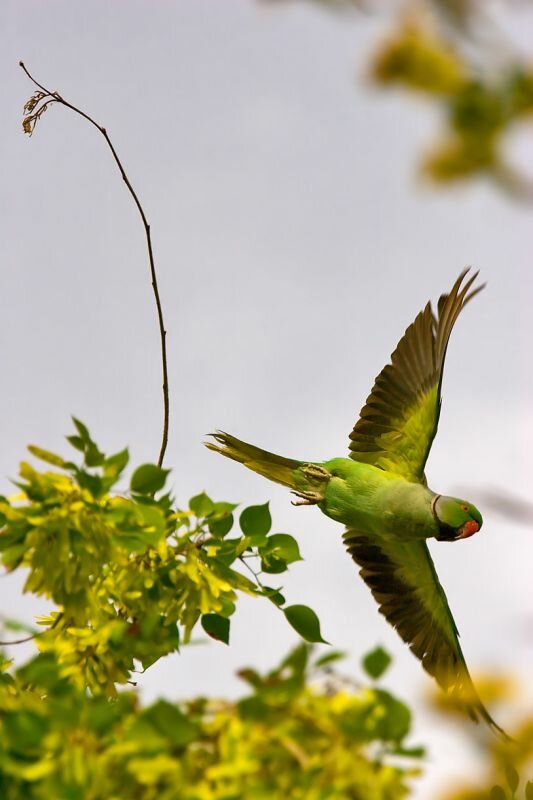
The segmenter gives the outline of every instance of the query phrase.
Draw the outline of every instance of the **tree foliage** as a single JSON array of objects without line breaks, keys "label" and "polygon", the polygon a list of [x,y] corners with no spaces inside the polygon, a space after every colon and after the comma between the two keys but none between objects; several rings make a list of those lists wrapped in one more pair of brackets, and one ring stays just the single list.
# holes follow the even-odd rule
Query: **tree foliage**
[{"label": "tree foliage", "polygon": [[[441,126],[433,144],[422,158],[422,173],[440,185],[484,176],[516,198],[530,202],[533,198],[533,177],[526,168],[515,164],[509,138],[522,123],[530,123],[533,115],[533,69],[530,61],[513,41],[508,31],[504,31],[491,4],[469,0],[407,0],[391,4],[360,0],[313,0],[331,11],[352,11],[392,17],[388,31],[375,46],[369,72],[376,86],[405,88],[432,102],[440,111]],[[519,27],[520,4],[504,3],[510,16],[515,16],[514,27]]]},{"label": "tree foliage", "polygon": [[[179,509],[165,486],[169,471],[153,464],[143,464],[133,471],[127,488],[116,490],[130,459],[126,449],[107,457],[93,440],[86,426],[75,418],[76,433],[67,439],[81,458],[71,461],[32,445],[29,452],[55,469],[40,471],[26,461],[20,465],[19,494],[0,500],[0,555],[7,570],[27,569],[25,590],[52,601],[57,608],[39,621],[44,629],[36,639],[40,652],[50,654],[57,662],[62,677],[97,694],[116,695],[116,686],[130,681],[136,668],[145,669],[157,660],[188,642],[198,621],[212,638],[229,643],[230,623],[240,593],[267,598],[306,641],[322,641],[318,618],[310,608],[300,605],[287,606],[276,577],[301,558],[297,543],[289,534],[271,533],[272,523],[268,505],[245,507],[235,525],[236,504],[212,501],[204,492],[190,499],[188,509]],[[267,586],[259,572],[272,579]]]},{"label": "tree foliage", "polygon": [[382,46],[376,54],[372,69],[375,80],[382,85],[396,84],[426,95],[442,106],[445,123],[438,142],[424,159],[423,166],[427,175],[437,181],[444,182],[484,174],[501,183],[510,177],[510,168],[506,161],[505,138],[514,124],[525,120],[533,115],[533,71],[525,64],[513,64],[489,76],[469,63],[456,45],[418,23],[401,26]]},{"label": "tree foliage", "polygon": [[[239,673],[249,686],[249,694],[236,703],[199,697],[176,705],[163,700],[143,708],[135,692],[117,690],[163,656],[187,644],[198,623],[210,637],[228,644],[231,619],[241,593],[267,598],[305,640],[322,641],[317,615],[304,605],[287,606],[279,586],[266,586],[261,578],[277,576],[301,558],[297,542],[288,534],[273,533],[268,504],[243,509],[236,531],[234,503],[214,502],[204,492],[190,499],[188,509],[178,509],[166,485],[169,471],[148,463],[132,471],[128,487],[123,478],[129,459],[127,449],[105,456],[81,421],[75,420],[76,433],[67,438],[80,457],[71,461],[34,445],[29,451],[48,465],[44,472],[23,461],[16,496],[0,499],[0,553],[7,571],[26,570],[25,590],[41,596],[57,607],[39,621],[43,630],[34,636],[39,654],[18,669],[3,655],[0,665],[0,796],[9,800],[37,798],[226,800],[243,797],[272,798],[286,796],[321,800],[354,797],[390,800],[407,796],[409,778],[422,751],[404,746],[412,718],[408,708],[381,687],[357,687],[330,672],[340,653],[330,652],[312,660],[310,646],[303,642],[266,676],[250,668]],[[385,651],[375,651],[364,663],[369,676],[376,677],[389,665]]]},{"label": "tree foliage", "polygon": [[[56,604],[33,637],[39,653],[20,667],[0,655],[0,796],[9,800],[60,798],[82,800],[221,800],[293,797],[308,800],[397,800],[409,796],[411,783],[419,775],[424,749],[408,745],[412,714],[406,705],[377,684],[390,666],[390,656],[380,646],[361,659],[367,682],[361,685],[335,671],[343,654],[330,649],[318,654],[304,641],[266,675],[248,667],[239,672],[250,691],[236,703],[202,696],[174,704],[162,699],[144,708],[135,690],[117,691],[164,655],[185,647],[196,629],[221,642],[229,643],[231,618],[243,593],[267,599],[305,640],[323,641],[318,617],[303,605],[287,605],[280,586],[262,582],[283,573],[302,556],[294,537],[274,532],[268,505],[247,507],[236,519],[236,504],[213,501],[203,492],[190,499],[187,509],[179,509],[167,487],[169,471],[152,464],[141,465],[124,478],[129,459],[126,449],[107,457],[80,420],[74,420],[76,431],[68,440],[78,455],[72,461],[33,445],[28,450],[47,465],[43,471],[23,461],[15,495],[0,499],[0,553],[6,570],[26,572],[25,590]],[[518,799],[517,787],[532,794],[523,778],[533,755],[531,722],[526,721],[518,732],[519,750],[495,740],[484,744],[493,761],[484,789],[457,789],[448,800],[476,800],[487,795]],[[438,696],[442,711],[455,713],[451,700]],[[14,630],[25,627],[9,621],[5,627]]]},{"label": "tree foliage", "polygon": [[300,645],[276,668],[264,676],[249,668],[240,672],[251,691],[238,702],[199,698],[175,705],[162,699],[143,709],[134,692],[122,692],[111,701],[100,694],[87,693],[74,682],[64,680],[61,667],[49,653],[43,653],[11,676],[4,673],[0,688],[0,796],[6,800],[65,798],[72,800],[227,800],[245,797],[261,799],[287,797],[311,800],[337,800],[361,797],[370,800],[397,800],[408,795],[408,780],[419,772],[415,766],[423,751],[403,747],[412,719],[408,708],[383,689],[346,687],[341,681],[327,674],[311,659],[309,645]]},{"label": "tree foliage", "polygon": [[[508,742],[492,736],[480,728],[471,730],[471,735],[484,762],[482,769],[473,775],[466,775],[456,785],[439,795],[439,800],[483,800],[500,798],[500,800],[533,800],[533,713],[524,706],[525,687],[521,687],[516,679],[500,674],[487,673],[476,677],[476,684],[484,699],[491,707],[495,705],[520,708],[520,713],[514,724],[512,732],[513,740]],[[461,709],[451,696],[433,691],[430,698],[430,703],[439,714],[462,725],[458,735],[464,735],[464,729]]]}]

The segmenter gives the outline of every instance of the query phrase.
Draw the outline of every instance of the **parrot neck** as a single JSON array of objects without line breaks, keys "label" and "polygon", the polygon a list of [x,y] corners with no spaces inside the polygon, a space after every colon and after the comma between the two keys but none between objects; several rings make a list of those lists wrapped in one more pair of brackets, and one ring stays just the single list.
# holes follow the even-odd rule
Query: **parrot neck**
[{"label": "parrot neck", "polygon": [[439,530],[438,534],[435,538],[439,541],[455,541],[457,538],[457,531],[451,526],[440,520],[437,514],[436,507],[437,502],[441,496],[440,494],[436,494],[431,501],[431,508],[434,518]]}]

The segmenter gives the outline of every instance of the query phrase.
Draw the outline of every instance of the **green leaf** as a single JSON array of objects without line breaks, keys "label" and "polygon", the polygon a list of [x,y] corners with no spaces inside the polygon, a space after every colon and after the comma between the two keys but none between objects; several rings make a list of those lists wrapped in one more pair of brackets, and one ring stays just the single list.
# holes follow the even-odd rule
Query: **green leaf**
[{"label": "green leaf", "polygon": [[364,656],[362,661],[362,665],[368,676],[374,679],[379,679],[385,672],[388,668],[392,660],[388,653],[380,646],[379,646]]},{"label": "green leaf", "polygon": [[114,454],[105,459],[104,466],[104,472],[115,477],[119,476],[127,465],[129,461],[129,452],[128,448],[126,448]]},{"label": "green leaf", "polygon": [[242,719],[247,720],[254,720],[259,721],[264,725],[266,720],[270,712],[269,706],[258,696],[251,696],[242,699],[236,704]]},{"label": "green leaf", "polygon": [[144,464],[136,469],[132,476],[130,483],[130,487],[131,491],[140,494],[152,494],[163,488],[166,478],[170,471],[153,464]]},{"label": "green leaf", "polygon": [[262,594],[266,597],[277,606],[279,607],[283,606],[285,602],[285,598],[278,589],[270,588],[272,587],[263,586]]},{"label": "green leaf", "polygon": [[213,501],[203,492],[190,499],[189,504],[190,510],[194,513],[197,518],[205,517],[213,511],[214,507]]},{"label": "green leaf", "polygon": [[289,534],[278,533],[268,537],[266,546],[260,549],[261,555],[266,554],[282,560],[288,563],[292,563],[296,561],[302,560],[297,541]]},{"label": "green leaf", "polygon": [[29,445],[28,450],[35,456],[41,460],[54,466],[56,466],[64,469],[67,464],[63,458],[49,451],[34,445]]},{"label": "green leaf", "polygon": [[0,537],[0,551],[2,551],[2,562],[4,566],[11,570],[19,566],[27,550],[27,546],[25,542],[19,544],[6,547],[6,543],[2,541],[2,537]]},{"label": "green leaf", "polygon": [[26,710],[20,710],[15,714],[7,714],[3,720],[3,732],[7,741],[11,742],[12,749],[24,755],[28,759],[38,754],[39,747],[47,731],[47,720],[34,711]]},{"label": "green leaf", "polygon": [[221,513],[231,513],[236,509],[238,504],[236,504],[224,501],[214,502],[213,512],[216,514]]},{"label": "green leaf", "polygon": [[85,462],[87,466],[92,467],[101,466],[104,462],[105,458],[104,454],[100,451],[95,442],[93,441],[87,428],[82,422],[74,417],[71,417],[78,432],[79,436],[68,436],[67,439],[73,447],[84,453]]},{"label": "green leaf", "polygon": [[533,800],[533,783],[532,781],[528,781],[525,787],[525,800]]},{"label": "green leaf", "polygon": [[314,668],[321,668],[326,666],[332,663],[340,660],[346,658],[347,654],[341,651],[332,651],[324,654],[317,659],[314,664]]},{"label": "green leaf", "polygon": [[408,707],[403,703],[395,698],[389,693],[383,690],[376,690],[373,693],[377,703],[377,712],[371,716],[374,727],[374,733],[377,738],[387,741],[399,742],[408,734],[411,724],[411,713]]},{"label": "green leaf", "polygon": [[234,602],[223,596],[218,599],[221,605],[222,617],[225,618],[232,616],[236,610],[236,606]]},{"label": "green leaf", "polygon": [[41,653],[30,661],[25,663],[18,671],[18,677],[24,682],[50,691],[61,679],[59,672],[59,668],[55,656],[50,653]]},{"label": "green leaf", "polygon": [[295,674],[299,675],[303,679],[307,666],[311,649],[307,644],[303,643],[292,650],[283,660],[280,666],[280,671],[282,671],[288,667],[293,670]]},{"label": "green leaf", "polygon": [[[227,566],[231,565],[237,557],[237,549],[242,540],[239,538],[230,538],[216,543],[216,556],[217,562],[220,561]],[[203,548],[212,547],[214,543],[211,542]]]},{"label": "green leaf", "polygon": [[309,642],[319,642],[329,644],[321,637],[320,623],[316,614],[310,607],[303,605],[292,605],[283,610],[286,618],[289,623],[298,634],[304,639]]},{"label": "green leaf", "polygon": [[184,746],[196,738],[197,734],[197,728],[175,705],[163,700],[159,700],[152,706],[142,712],[142,718],[150,722],[152,726],[158,733],[166,738],[175,746]]},{"label": "green leaf", "polygon": [[13,663],[13,660],[11,659],[6,658],[1,652],[0,655],[0,673],[2,673],[10,669]]},{"label": "green leaf", "polygon": [[270,574],[278,574],[287,571],[287,562],[273,554],[265,553],[261,560],[261,571]]},{"label": "green leaf", "polygon": [[100,466],[104,463],[105,459],[104,455],[93,442],[88,442],[85,448],[85,462],[88,467],[96,467]]},{"label": "green leaf", "polygon": [[119,546],[139,553],[144,552],[149,546],[155,546],[165,537],[166,527],[164,515],[157,506],[148,506],[140,504],[133,504],[122,521],[117,521],[116,532],[113,536],[113,541]]},{"label": "green leaf", "polygon": [[78,419],[72,416],[72,420],[80,436],[84,443],[88,443],[92,441],[88,428]]},{"label": "green leaf", "polygon": [[222,539],[229,533],[233,526],[234,519],[232,513],[228,512],[222,512],[222,514],[213,518],[208,518],[208,528],[211,534],[216,537]]},{"label": "green leaf", "polygon": [[87,489],[95,498],[99,498],[104,492],[102,480],[98,475],[94,475],[83,470],[76,469],[76,478],[80,487]]},{"label": "green leaf", "polygon": [[496,785],[492,787],[489,796],[490,800],[506,800],[507,795],[505,791],[500,785]]},{"label": "green leaf", "polygon": [[81,437],[73,435],[74,436],[67,436],[66,438],[69,443],[76,449],[81,452],[84,452],[85,448],[85,444],[83,439]]},{"label": "green leaf", "polygon": [[422,746],[408,747],[404,747],[398,746],[391,751],[392,754],[395,755],[408,758],[424,758],[426,754],[426,748]]},{"label": "green leaf", "polygon": [[268,502],[264,505],[252,506],[245,508],[241,514],[239,519],[239,523],[242,531],[246,536],[265,535],[270,531],[272,523]]},{"label": "green leaf", "polygon": [[203,614],[201,618],[201,624],[205,632],[212,638],[229,645],[230,621],[226,618],[214,613]]},{"label": "green leaf", "polygon": [[254,688],[259,689],[262,685],[263,681],[260,675],[257,671],[252,668],[244,667],[237,672],[237,676]]},{"label": "green leaf", "polygon": [[261,534],[256,534],[246,537],[246,541],[249,549],[257,548],[259,549],[263,547],[267,544],[268,539],[267,534],[259,533]]},{"label": "green leaf", "polygon": [[520,779],[517,770],[511,765],[505,765],[505,774],[507,783],[513,794],[515,793],[518,787]]}]

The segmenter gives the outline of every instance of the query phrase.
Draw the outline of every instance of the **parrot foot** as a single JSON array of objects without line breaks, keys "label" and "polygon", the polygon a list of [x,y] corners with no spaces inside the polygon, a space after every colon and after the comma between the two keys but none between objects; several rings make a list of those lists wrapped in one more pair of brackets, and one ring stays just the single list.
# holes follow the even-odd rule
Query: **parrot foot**
[{"label": "parrot foot", "polygon": [[293,505],[297,506],[306,505],[311,505],[316,504],[324,499],[321,494],[317,492],[309,491],[293,491],[292,493],[302,499],[291,501]]},{"label": "parrot foot", "polygon": [[331,478],[331,473],[327,469],[320,465],[311,463],[302,465],[301,470],[306,477],[311,480],[317,482],[321,483]]}]

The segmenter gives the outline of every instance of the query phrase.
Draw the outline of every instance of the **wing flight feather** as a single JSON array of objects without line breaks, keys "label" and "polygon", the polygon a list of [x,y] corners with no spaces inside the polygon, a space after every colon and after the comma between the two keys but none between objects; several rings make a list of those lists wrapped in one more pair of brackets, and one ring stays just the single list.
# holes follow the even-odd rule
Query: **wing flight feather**
[{"label": "wing flight feather", "polygon": [[391,357],[391,363],[386,365],[376,379],[372,390],[350,435],[350,458],[398,473],[409,480],[425,484],[424,468],[438,425],[441,401],[441,387],[445,357],[451,331],[462,309],[485,285],[472,288],[478,272],[464,280],[470,270],[465,270],[458,278],[449,293],[439,297],[436,317],[429,302],[407,329]]},{"label": "wing flight feather", "polygon": [[380,611],[408,645],[428,673],[433,676],[444,690],[451,692],[474,720],[484,719],[490,726],[505,737],[505,733],[492,718],[482,703],[471,680],[459,642],[459,635],[443,589],[438,579],[435,568],[425,541],[381,539],[377,541],[353,529],[348,529],[344,535],[344,541],[350,554],[360,568],[360,574],[369,587],[379,606]]}]

